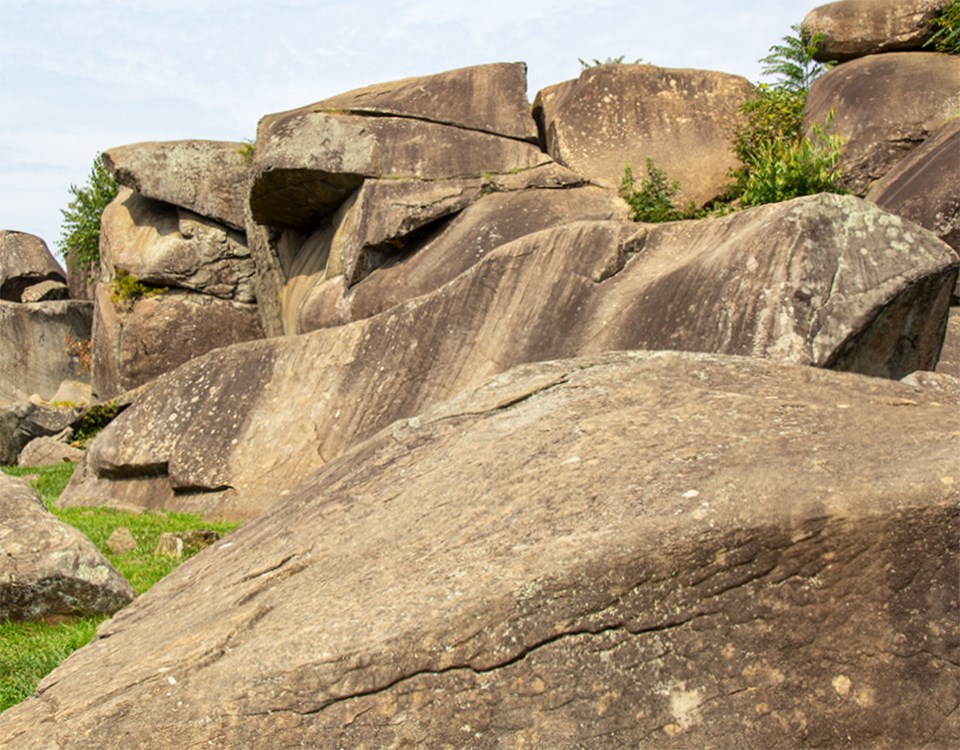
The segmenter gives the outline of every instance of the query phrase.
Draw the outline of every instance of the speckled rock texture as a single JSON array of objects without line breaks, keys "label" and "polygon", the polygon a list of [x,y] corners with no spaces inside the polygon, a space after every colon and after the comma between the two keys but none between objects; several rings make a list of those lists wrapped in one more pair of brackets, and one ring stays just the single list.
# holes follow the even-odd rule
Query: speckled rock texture
[{"label": "speckled rock texture", "polygon": [[111,615],[134,599],[136,593],[123,577],[114,570],[89,539],[76,529],[60,521],[44,507],[34,491],[24,481],[0,473],[0,620],[35,620],[57,616]]},{"label": "speckled rock texture", "polygon": [[758,208],[711,220],[646,226],[614,221],[577,222],[526,236],[499,247],[444,286],[364,320],[307,334],[228,347],[193,361],[158,382],[96,439],[60,501],[65,505],[134,504],[242,518],[256,515],[308,474],[394,420],[409,417],[504,370],[523,363],[615,350],[668,349],[746,355],[894,378],[936,365],[958,264],[955,252],[927,231],[854,197],[823,195]]},{"label": "speckled rock texture", "polygon": [[101,628],[95,642],[77,652],[41,683],[37,696],[0,715],[0,743],[9,750],[54,746],[61,750],[125,750],[130,747],[495,748],[673,749],[812,748],[951,748],[958,733],[958,508],[960,504],[960,412],[936,389],[758,359],[683,353],[623,352],[514,369],[417,417],[396,422],[325,466],[258,519],[196,556]]},{"label": "speckled rock texture", "polygon": [[64,272],[50,252],[45,242],[40,238],[27,233],[12,231],[0,231],[0,300],[11,302],[35,302],[40,300],[35,291],[31,292],[36,285],[43,285],[48,288],[42,298],[47,300],[66,299],[68,294]]}]

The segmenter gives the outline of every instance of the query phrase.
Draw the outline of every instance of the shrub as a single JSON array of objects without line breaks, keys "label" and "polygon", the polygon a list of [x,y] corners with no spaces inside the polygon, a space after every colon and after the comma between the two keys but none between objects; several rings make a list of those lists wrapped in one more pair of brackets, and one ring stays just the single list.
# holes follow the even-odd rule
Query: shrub
[{"label": "shrub", "polygon": [[78,448],[83,448],[125,408],[113,402],[109,402],[93,406],[87,410],[73,428],[74,433],[72,445]]},{"label": "shrub", "polygon": [[701,215],[695,204],[691,202],[684,208],[678,208],[673,201],[680,191],[680,182],[669,180],[664,171],[656,167],[652,159],[648,158],[646,162],[647,177],[642,180],[641,186],[637,188],[632,170],[629,165],[625,167],[620,189],[620,194],[631,208],[631,214],[634,221],[650,223],[657,223],[695,218]]},{"label": "shrub", "polygon": [[69,191],[73,198],[66,209],[62,209],[63,222],[58,247],[65,259],[70,253],[78,271],[88,271],[97,267],[99,263],[99,241],[101,226],[101,217],[104,209],[116,196],[118,188],[114,178],[104,166],[99,155],[95,159],[85,186],[78,188],[75,184],[70,185]]},{"label": "shrub", "polygon": [[114,279],[111,285],[111,300],[114,304],[132,306],[138,299],[157,295],[167,291],[167,287],[152,287],[144,283],[124,270],[118,268]]},{"label": "shrub", "polygon": [[89,374],[92,370],[92,341],[88,338],[75,339],[68,334],[65,338],[65,350],[71,360],[75,362],[78,374],[83,375]]},{"label": "shrub", "polygon": [[781,44],[771,45],[768,55],[760,60],[764,67],[761,72],[763,76],[772,75],[777,76],[776,87],[790,91],[808,91],[813,82],[833,64],[815,62],[814,57],[822,41],[821,35],[813,36],[796,24],[790,27],[797,34],[784,36]]},{"label": "shrub", "polygon": [[960,54],[960,0],[951,0],[944,8],[939,15],[932,20],[931,24],[934,30],[933,36],[925,43],[925,47],[932,46],[936,51],[948,54],[956,55]]},{"label": "shrub", "polygon": [[625,56],[623,55],[614,58],[609,57],[602,61],[596,58],[589,60],[578,58],[582,71],[595,67],[614,64],[639,64],[642,62],[642,58],[638,58],[631,63],[625,62]]}]

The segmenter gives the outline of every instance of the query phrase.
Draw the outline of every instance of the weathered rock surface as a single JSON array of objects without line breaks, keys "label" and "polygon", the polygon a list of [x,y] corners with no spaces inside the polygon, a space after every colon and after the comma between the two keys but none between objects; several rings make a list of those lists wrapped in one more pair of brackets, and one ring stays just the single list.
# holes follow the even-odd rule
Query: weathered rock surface
[{"label": "weathered rock surface", "polygon": [[190,140],[182,141],[138,143],[109,149],[102,155],[103,162],[119,184],[127,186],[145,197],[175,205],[240,230],[244,228],[245,207],[251,163],[248,148],[243,143]]},{"label": "weathered rock surface", "polygon": [[[326,283],[313,285],[298,304],[291,293],[286,296],[285,305],[297,320],[296,331],[305,332],[369,317],[415,297],[434,291],[480,261],[495,248],[535,232],[577,221],[592,220],[627,220],[627,205],[612,192],[595,186],[574,184],[564,189],[543,189],[532,187],[524,190],[487,193],[425,237],[401,237],[398,241],[378,246],[368,244],[361,254],[353,252],[356,246],[344,248],[338,241],[340,229],[333,238]],[[338,278],[335,265],[338,250],[343,261],[343,278]],[[341,226],[350,227],[349,214]],[[366,272],[363,278],[357,279],[361,271]]]},{"label": "weathered rock surface", "polygon": [[128,553],[134,551],[138,548],[138,543],[129,528],[124,526],[119,526],[113,531],[107,541],[107,545],[111,552],[116,555]]},{"label": "weathered rock surface", "polygon": [[546,88],[538,93],[533,109],[542,127],[547,152],[559,163],[617,190],[629,163],[638,179],[645,174],[647,158],[652,158],[656,166],[681,185],[680,201],[703,204],[717,197],[729,182],[728,172],[739,164],[729,145],[738,119],[738,110],[754,87],[743,77],[709,71],[666,69],[650,65],[611,64],[586,69],[577,79]]},{"label": "weathered rock surface", "polygon": [[82,457],[83,451],[67,443],[49,436],[33,438],[22,449],[16,462],[20,466],[45,466],[63,463],[77,463]]},{"label": "weathered rock surface", "polygon": [[684,748],[802,747],[950,747],[958,734],[957,654],[960,412],[923,387],[760,360],[677,353],[618,353],[520,368],[415,419],[397,422],[328,465],[270,511],[188,562],[100,629],[98,639],[69,658],[42,683],[36,697],[0,715],[0,743],[7,749],[120,750],[132,747],[269,747]]},{"label": "weathered rock surface", "polygon": [[841,62],[873,54],[895,51],[920,50],[932,34],[930,23],[946,5],[946,0],[841,0],[814,9],[807,14],[802,23],[802,28],[813,38],[819,37],[820,42],[815,58],[823,62]]},{"label": "weathered rock surface", "polygon": [[19,480],[0,473],[0,620],[32,620],[61,615],[93,615],[112,614],[133,600],[135,592],[81,532],[61,522],[45,508],[31,488]]},{"label": "weathered rock surface", "polygon": [[94,332],[94,379],[98,396],[102,399],[111,398],[126,390],[136,388],[194,358],[228,344],[262,338],[262,331],[256,305],[240,303],[201,294],[173,291],[138,299],[130,303],[113,303],[108,285],[100,285]]},{"label": "weathered rock surface", "polygon": [[517,364],[605,351],[664,348],[748,355],[897,378],[936,364],[958,263],[953,251],[925,230],[854,197],[823,195],[762,207],[711,220],[639,227],[631,222],[579,222],[527,236],[497,248],[445,286],[365,320],[296,337],[233,346],[190,363],[157,383],[92,443],[61,504],[137,504],[240,518],[256,515],[301,478],[392,421],[412,415]]},{"label": "weathered rock surface", "polygon": [[950,308],[943,346],[936,368],[937,372],[960,378],[960,307],[956,306]]},{"label": "weathered rock surface", "polygon": [[146,284],[156,287],[174,287],[246,303],[255,302],[254,279],[255,267],[243,233],[202,217],[190,211],[143,197],[127,188],[121,188],[115,200],[105,209],[101,223],[101,257],[109,267],[123,270]]},{"label": "weathered rock surface", "polygon": [[0,301],[0,403],[24,400],[35,394],[49,400],[57,391],[63,380],[85,380],[90,377],[68,353],[68,341],[89,341],[94,306],[88,302],[61,300],[27,304]]},{"label": "weathered rock surface", "polygon": [[828,131],[846,139],[842,151],[843,182],[855,195],[866,195],[873,183],[885,176],[912,150],[954,118],[960,105],[960,57],[933,53],[890,53],[858,59],[836,67],[819,78],[812,86],[804,112],[804,127],[808,130],[814,125],[832,120]]},{"label": "weathered rock surface", "polygon": [[258,127],[250,201],[253,219],[257,224],[312,231],[323,218],[333,212],[367,178],[411,178],[426,179],[472,178],[530,168],[550,161],[536,146],[536,129],[526,102],[526,69],[522,63],[486,65],[368,87],[305,107],[264,117]]},{"label": "weathered rock surface", "polygon": [[[13,465],[18,463],[18,457],[27,445],[37,438],[53,436],[61,433],[70,426],[82,415],[83,409],[79,407],[58,407],[32,403],[28,401],[20,401],[7,407],[0,405],[0,465]],[[21,464],[25,465],[40,465],[38,464]]]},{"label": "weathered rock surface", "polygon": [[960,253],[960,182],[957,178],[957,170],[960,165],[960,116],[951,121],[914,150],[881,179],[875,183],[865,197],[886,210],[909,219],[930,230]]},{"label": "weathered rock surface", "polygon": [[[15,302],[35,302],[43,299],[65,299],[67,295],[66,280],[62,269],[50,252],[45,242],[40,238],[27,233],[12,231],[0,231],[0,301]],[[38,295],[35,290],[31,295],[30,288],[40,284],[44,285],[45,293]]]},{"label": "weathered rock surface", "polygon": [[527,103],[526,65],[522,63],[495,63],[452,70],[437,74],[378,84],[340,94],[311,106],[312,111],[341,112],[377,116],[392,115],[453,126],[536,143],[538,133]]}]

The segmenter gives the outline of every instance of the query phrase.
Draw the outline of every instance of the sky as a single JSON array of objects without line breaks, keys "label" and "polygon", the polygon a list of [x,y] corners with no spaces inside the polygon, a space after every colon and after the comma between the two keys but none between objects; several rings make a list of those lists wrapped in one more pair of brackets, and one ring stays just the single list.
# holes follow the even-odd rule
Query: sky
[{"label": "sky", "polygon": [[0,0],[0,229],[24,231],[42,237],[56,254],[61,231],[61,211],[71,199],[70,185],[85,185],[95,156],[109,147],[145,141],[192,139],[237,141],[253,138],[261,116],[302,106],[361,86],[485,63],[526,61],[530,101],[545,86],[578,77],[583,60],[623,57],[666,67],[717,70],[761,81],[761,58],[811,10],[825,2],[798,0],[468,0]]}]

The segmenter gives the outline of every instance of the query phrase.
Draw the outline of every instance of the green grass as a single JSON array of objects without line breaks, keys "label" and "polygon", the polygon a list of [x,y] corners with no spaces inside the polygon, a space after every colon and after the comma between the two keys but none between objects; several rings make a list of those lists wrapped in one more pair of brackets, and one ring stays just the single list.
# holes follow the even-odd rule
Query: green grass
[{"label": "green grass", "polygon": [[[208,523],[197,515],[148,511],[137,514],[96,507],[56,508],[54,504],[69,481],[75,467],[71,463],[46,467],[0,467],[6,473],[16,476],[32,476],[31,483],[49,509],[63,521],[77,528],[90,538],[110,562],[131,584],[138,594],[144,592],[179,565],[184,560],[153,553],[161,533],[206,528],[225,534],[237,527],[235,523]],[[0,621],[0,712],[33,694],[39,681],[73,651],[89,642],[102,618],[93,617],[48,624]],[[114,555],[105,545],[109,537],[120,526],[128,527],[139,546],[134,552]]]}]

